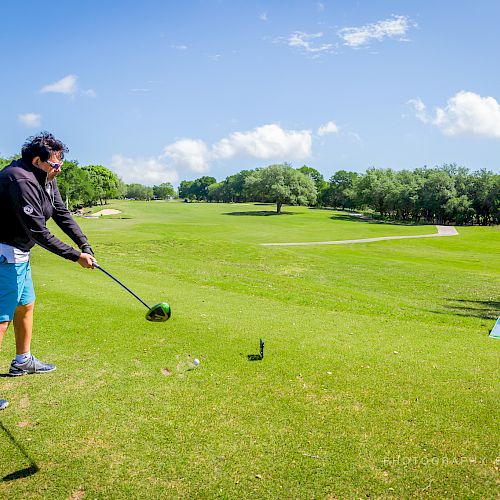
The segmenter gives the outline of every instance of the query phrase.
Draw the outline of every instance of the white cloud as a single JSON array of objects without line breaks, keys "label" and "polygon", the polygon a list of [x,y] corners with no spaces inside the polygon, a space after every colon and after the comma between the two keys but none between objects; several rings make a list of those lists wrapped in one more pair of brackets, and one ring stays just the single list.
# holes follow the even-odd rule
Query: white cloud
[{"label": "white cloud", "polygon": [[[318,56],[323,53],[333,52],[333,45],[329,43],[316,44],[315,40],[323,37],[323,32],[309,34],[301,31],[294,31],[285,41],[290,47],[298,49],[310,55]],[[283,39],[278,39],[278,41],[283,41]]]},{"label": "white cloud", "polygon": [[180,45],[171,45],[170,47],[177,50],[187,50],[188,48],[188,46],[183,44],[178,44]]},{"label": "white cloud", "polygon": [[264,22],[267,22],[268,21],[268,17],[267,12],[263,12],[259,15],[259,19]]},{"label": "white cloud", "polygon": [[87,96],[92,98],[96,98],[97,96],[96,92],[92,89],[90,89],[82,91],[83,94]]},{"label": "white cloud", "polygon": [[75,75],[68,75],[60,80],[45,86],[41,89],[42,93],[52,92],[53,93],[59,93],[71,95],[75,94],[77,89],[76,82],[78,77]]},{"label": "white cloud", "polygon": [[148,185],[158,184],[164,182],[169,182],[176,183],[179,179],[179,172],[187,170],[202,173],[208,170],[208,161],[210,156],[210,152],[204,142],[200,140],[188,139],[182,139],[165,147],[161,155],[152,157],[138,157],[132,158],[117,154],[112,157],[110,167],[127,183],[140,183]]},{"label": "white cloud", "polygon": [[322,2],[318,2],[317,4],[317,8],[318,12],[323,12],[325,10],[325,6]]},{"label": "white cloud", "polygon": [[28,127],[32,128],[36,128],[41,126],[41,121],[42,117],[40,114],[32,113],[28,113],[24,114],[19,114],[18,117],[19,122]]},{"label": "white cloud", "polygon": [[268,124],[256,128],[250,131],[242,132],[235,132],[217,142],[210,149],[203,141],[188,138],[179,140],[164,149],[163,157],[167,157],[174,167],[181,169],[188,169],[195,172],[202,173],[208,171],[211,162],[215,160],[226,160],[239,155],[252,157],[267,160],[275,159],[280,161],[307,158],[311,156],[312,138],[312,131],[304,130],[300,131],[286,130],[275,124]]},{"label": "white cloud", "polygon": [[235,132],[217,142],[210,148],[201,140],[186,138],[181,139],[165,147],[161,155],[156,157],[146,157],[132,158],[119,154],[113,156],[110,165],[112,169],[127,183],[157,184],[163,182],[170,182],[175,183],[179,178],[179,173],[185,176],[186,170],[200,174],[208,171],[212,162],[219,160],[227,160],[240,155],[266,160],[286,161],[293,160],[302,160],[311,157],[312,141],[312,132],[308,130],[285,130],[276,124],[267,124],[245,132]]},{"label": "white cloud", "polygon": [[111,169],[126,183],[139,183],[147,185],[159,184],[165,182],[169,182],[174,183],[178,181],[179,177],[177,171],[163,161],[161,157],[132,158],[117,154],[112,157],[110,164]]},{"label": "white cloud", "polygon": [[199,173],[206,172],[209,168],[208,163],[210,156],[209,150],[204,142],[200,140],[185,138],[187,139],[181,139],[170,145],[165,148],[162,156],[170,159],[175,167],[182,169],[186,168]]},{"label": "white cloud", "polygon": [[435,116],[431,116],[427,111],[425,104],[419,99],[413,99],[407,102],[414,108],[415,114],[422,122],[432,124],[440,128],[443,133],[450,136],[465,135],[471,135],[500,138],[500,105],[494,97],[482,97],[476,93],[464,91],[461,91],[449,98],[444,108],[436,108]]},{"label": "white cloud", "polygon": [[339,128],[338,127],[333,121],[330,121],[319,127],[318,132],[317,132],[319,136],[323,136],[327,134],[335,134],[339,132]]},{"label": "white cloud", "polygon": [[385,38],[395,38],[401,41],[407,41],[406,35],[409,29],[417,26],[406,16],[397,16],[393,15],[392,18],[359,27],[346,27],[341,29],[337,32],[338,36],[344,40],[344,45],[354,48],[357,48],[368,45],[372,40],[381,41]]},{"label": "white cloud", "polygon": [[428,114],[426,108],[425,104],[423,102],[419,97],[415,99],[411,99],[406,103],[414,108],[415,116],[420,120],[425,123],[430,123],[432,120]]},{"label": "white cloud", "polygon": [[268,124],[256,128],[247,132],[235,132],[213,145],[213,157],[219,159],[227,159],[239,155],[246,155],[261,159],[275,159],[280,160],[303,159],[311,156],[312,134],[310,130],[295,131],[282,129],[278,124]]}]

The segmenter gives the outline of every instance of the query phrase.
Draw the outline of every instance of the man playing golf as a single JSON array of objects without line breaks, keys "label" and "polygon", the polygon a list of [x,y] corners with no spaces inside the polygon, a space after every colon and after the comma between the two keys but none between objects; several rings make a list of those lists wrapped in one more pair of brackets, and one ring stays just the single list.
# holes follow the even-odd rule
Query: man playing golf
[{"label": "man playing golf", "polygon": [[[36,244],[60,256],[78,263],[85,268],[92,268],[95,261],[92,250],[86,238],[64,204],[57,186],[56,177],[61,171],[64,155],[68,150],[65,145],[48,132],[43,132],[36,136],[28,138],[22,149],[22,159],[14,161],[0,172],[0,346],[10,322],[14,324],[16,355],[10,366],[9,375],[14,376],[37,373],[47,373],[56,369],[55,365],[42,362],[32,355],[30,348],[32,332],[35,295],[31,276],[30,257],[30,249]],[[79,251],[56,238],[46,227],[46,221],[52,217],[57,224],[78,246]],[[6,408],[8,402],[0,398],[0,409]]]}]

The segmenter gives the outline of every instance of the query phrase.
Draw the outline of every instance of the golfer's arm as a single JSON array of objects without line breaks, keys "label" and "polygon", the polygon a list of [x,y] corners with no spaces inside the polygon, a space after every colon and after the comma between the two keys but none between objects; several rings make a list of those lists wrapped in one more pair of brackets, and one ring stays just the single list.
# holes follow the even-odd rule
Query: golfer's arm
[{"label": "golfer's arm", "polygon": [[[35,243],[57,255],[76,262],[80,258],[81,252],[68,245],[60,240],[49,231],[45,224],[45,220],[37,193],[36,187],[32,186],[27,182],[20,185],[14,185],[12,188],[11,199],[16,208],[16,211],[19,223],[23,226],[26,232]],[[26,206],[31,208],[26,210]]]}]

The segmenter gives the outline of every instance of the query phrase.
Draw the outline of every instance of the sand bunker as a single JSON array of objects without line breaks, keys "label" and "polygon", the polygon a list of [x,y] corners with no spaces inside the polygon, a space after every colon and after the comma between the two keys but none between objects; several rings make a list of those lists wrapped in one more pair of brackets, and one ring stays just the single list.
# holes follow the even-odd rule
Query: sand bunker
[{"label": "sand bunker", "polygon": [[83,215],[84,218],[99,218],[100,216],[107,215],[113,215],[121,213],[121,211],[120,210],[112,209],[103,209],[99,211],[90,215]]},{"label": "sand bunker", "polygon": [[98,217],[102,215],[113,215],[121,213],[121,211],[120,210],[112,209],[104,209],[91,215],[93,216],[96,217]]}]

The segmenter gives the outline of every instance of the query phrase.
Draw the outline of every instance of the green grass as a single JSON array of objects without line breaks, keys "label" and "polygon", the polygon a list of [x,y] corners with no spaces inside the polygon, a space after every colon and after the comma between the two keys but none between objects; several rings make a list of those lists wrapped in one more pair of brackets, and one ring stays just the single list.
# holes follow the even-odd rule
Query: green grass
[{"label": "green grass", "polygon": [[[0,427],[0,478],[29,467],[23,448],[40,470],[26,477],[0,482],[1,498],[213,497],[232,498],[451,497],[488,498],[497,494],[499,458],[499,341],[487,337],[499,312],[500,231],[498,227],[463,227],[458,237],[400,240],[338,246],[260,247],[257,243],[332,240],[433,233],[434,227],[366,223],[332,211],[287,206],[283,216],[262,216],[249,214],[273,210],[274,206],[128,202],[110,204],[124,212],[118,216],[78,220],[93,245],[100,263],[152,304],[168,299],[174,314],[166,325],[145,322],[145,308],[99,271],[88,271],[37,248],[33,253],[33,271],[38,296],[33,350],[38,357],[57,363],[59,369],[51,375],[0,379],[0,393],[12,403],[0,416],[0,420],[15,442]],[[13,334],[8,331],[0,358],[7,368],[13,353]],[[267,342],[263,361],[248,361],[248,355],[258,353],[259,336]],[[201,365],[194,370],[190,360],[199,357]]]}]

